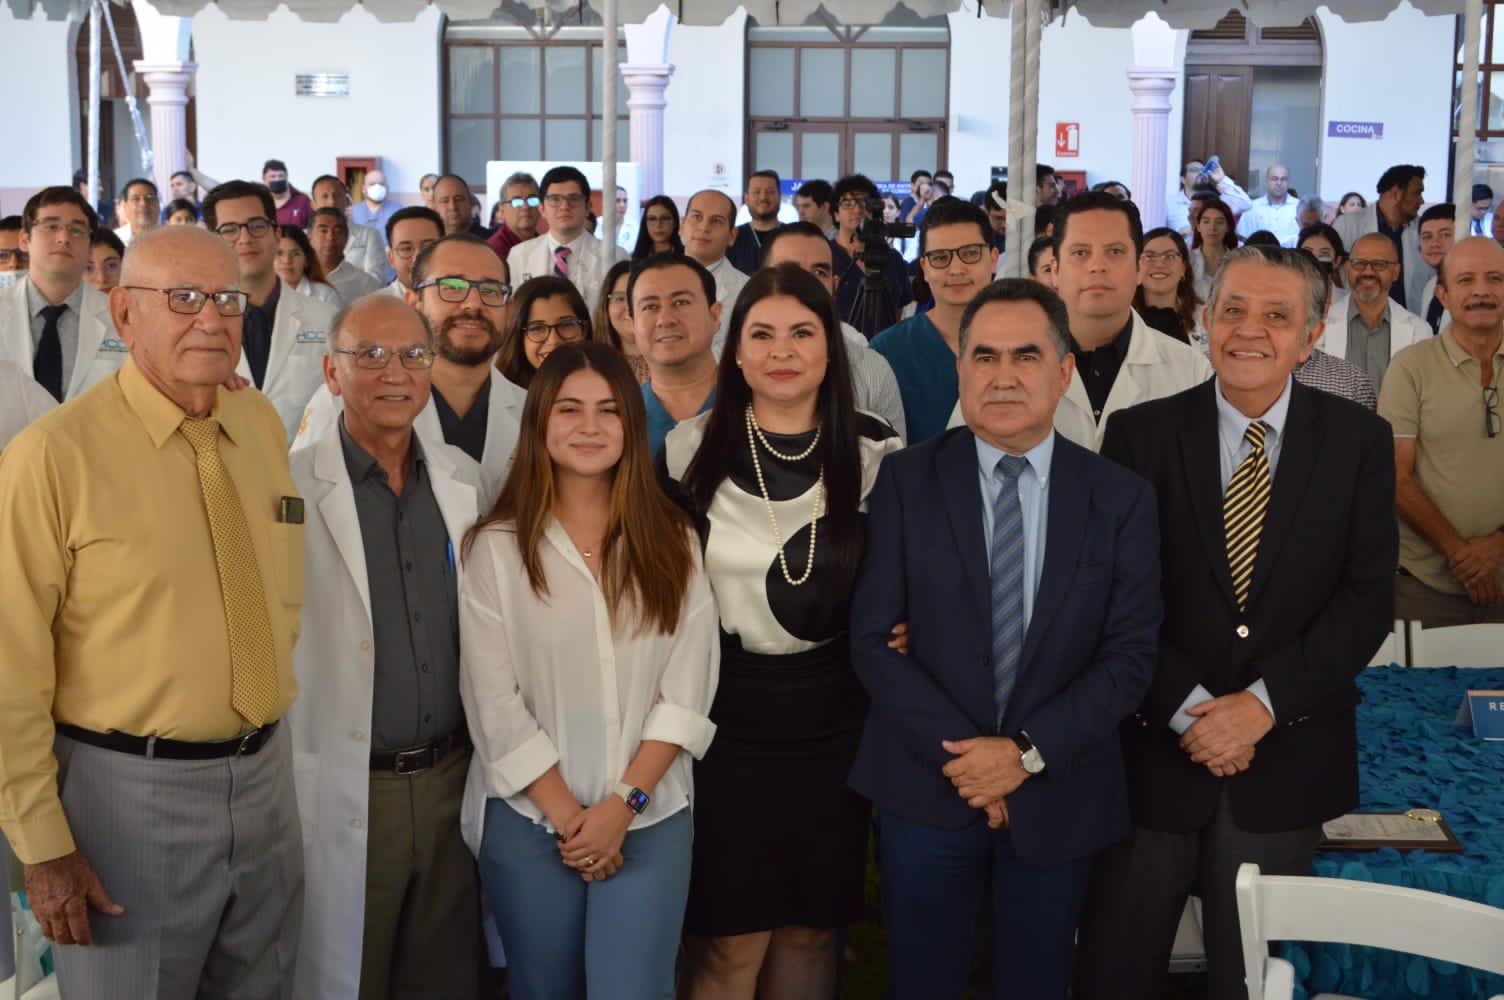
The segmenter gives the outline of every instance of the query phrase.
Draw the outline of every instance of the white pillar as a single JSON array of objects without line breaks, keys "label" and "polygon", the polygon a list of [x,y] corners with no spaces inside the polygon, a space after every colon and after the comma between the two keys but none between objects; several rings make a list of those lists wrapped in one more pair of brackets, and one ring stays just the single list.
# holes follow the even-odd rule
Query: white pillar
[{"label": "white pillar", "polygon": [[673,65],[646,65],[624,64],[620,69],[629,90],[628,105],[630,113],[630,144],[632,161],[640,166],[641,200],[663,193],[664,126],[665,92],[674,71]]},{"label": "white pillar", "polygon": [[1481,0],[1468,0],[1465,7],[1462,80],[1453,181],[1453,201],[1456,207],[1455,231],[1459,238],[1469,233],[1472,184],[1474,177],[1477,130],[1477,91],[1479,52],[1483,14]]},{"label": "white pillar", "polygon": [[198,66],[191,62],[170,62],[156,63],[137,61],[134,67],[148,85],[151,122],[151,138],[154,154],[154,178],[165,202],[169,198],[170,176],[188,168],[186,119],[187,91]]},{"label": "white pillar", "polygon": [[1174,90],[1178,74],[1174,69],[1132,67],[1127,72],[1130,89],[1134,96],[1132,105],[1133,125],[1131,187],[1145,230],[1164,225],[1166,214],[1165,204],[1168,179],[1167,153],[1169,121],[1171,109],[1170,96]]}]

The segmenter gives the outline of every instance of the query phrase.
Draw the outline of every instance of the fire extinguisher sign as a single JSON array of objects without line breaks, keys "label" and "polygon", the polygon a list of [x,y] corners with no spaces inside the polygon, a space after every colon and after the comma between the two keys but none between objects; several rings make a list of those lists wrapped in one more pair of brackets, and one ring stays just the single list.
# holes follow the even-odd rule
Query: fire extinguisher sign
[{"label": "fire extinguisher sign", "polygon": [[1057,122],[1055,133],[1055,156],[1060,157],[1078,157],[1080,153],[1080,124],[1076,122]]}]

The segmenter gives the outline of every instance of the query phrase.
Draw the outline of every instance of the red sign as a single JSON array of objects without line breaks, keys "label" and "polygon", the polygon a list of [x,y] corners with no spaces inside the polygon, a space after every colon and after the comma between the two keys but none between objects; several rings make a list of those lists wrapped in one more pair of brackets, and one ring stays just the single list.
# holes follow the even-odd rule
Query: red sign
[{"label": "red sign", "polygon": [[1080,126],[1078,122],[1057,122],[1055,134],[1055,156],[1060,157],[1078,157],[1080,153]]}]

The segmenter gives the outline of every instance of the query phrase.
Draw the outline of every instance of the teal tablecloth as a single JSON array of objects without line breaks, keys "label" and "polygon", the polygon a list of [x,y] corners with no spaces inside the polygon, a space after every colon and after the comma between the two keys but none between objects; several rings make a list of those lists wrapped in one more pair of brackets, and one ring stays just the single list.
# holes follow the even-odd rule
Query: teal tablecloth
[{"label": "teal tablecloth", "polygon": [[[1371,853],[1323,852],[1316,857],[1314,874],[1434,891],[1504,909],[1504,743],[1481,741],[1453,724],[1465,690],[1504,689],[1504,670],[1387,668],[1368,668],[1358,682],[1364,700],[1358,711],[1359,762],[1362,811],[1399,812],[1418,806],[1438,809],[1466,851],[1462,855],[1386,850]],[[1342,945],[1286,944],[1280,952],[1297,966],[1297,999],[1325,991],[1382,1000],[1417,997],[1480,1000],[1504,992],[1504,977],[1404,954]]]}]

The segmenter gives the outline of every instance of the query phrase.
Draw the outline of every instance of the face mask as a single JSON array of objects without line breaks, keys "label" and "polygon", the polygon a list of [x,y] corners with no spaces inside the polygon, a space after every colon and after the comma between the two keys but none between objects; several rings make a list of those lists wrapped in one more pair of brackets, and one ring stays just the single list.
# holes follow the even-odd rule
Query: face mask
[{"label": "face mask", "polygon": [[368,200],[374,203],[380,203],[384,201],[387,195],[387,189],[385,185],[379,184],[371,184],[366,187],[366,196]]},{"label": "face mask", "polygon": [[288,188],[288,180],[283,180],[273,181],[268,184],[269,189],[275,194],[281,194],[286,192]]}]

